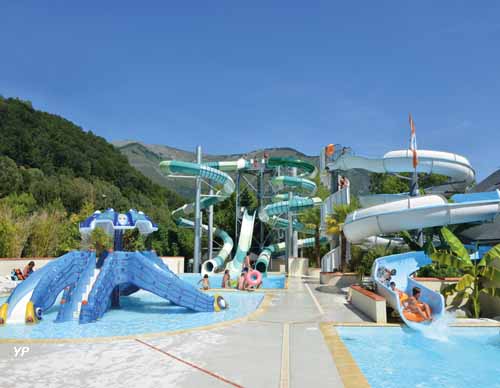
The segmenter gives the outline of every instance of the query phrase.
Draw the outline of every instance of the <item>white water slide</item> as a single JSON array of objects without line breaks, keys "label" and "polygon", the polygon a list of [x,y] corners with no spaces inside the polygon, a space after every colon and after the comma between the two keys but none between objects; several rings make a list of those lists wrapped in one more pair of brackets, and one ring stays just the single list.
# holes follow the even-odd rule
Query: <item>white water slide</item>
[{"label": "white water slide", "polygon": [[[379,196],[384,201],[371,201],[380,204],[355,211],[347,216],[343,229],[346,238],[352,243],[361,243],[373,236],[390,234],[402,231],[454,224],[493,221],[500,212],[500,190],[491,192],[453,195],[450,202],[442,195],[427,195],[418,197],[398,196],[391,198],[386,195]],[[396,270],[397,286],[409,295],[417,284],[422,290],[422,300],[430,305],[435,319],[440,317],[444,310],[444,301],[441,295],[415,282],[411,277],[422,265],[430,264],[431,260],[421,252],[410,252],[405,254],[382,257],[376,260],[372,270],[372,277],[377,285],[377,290],[400,315],[407,325],[415,329],[423,326],[407,320],[403,314],[398,295],[388,288],[377,276],[380,267]],[[451,179],[448,183],[426,190],[427,192],[444,193],[463,191],[474,181],[475,173],[467,159],[459,155],[444,152],[419,150],[418,172],[445,175]],[[380,159],[371,159],[350,155],[343,155],[327,165],[329,170],[340,170],[361,169],[378,173],[400,173],[413,171],[411,150],[390,151]]]},{"label": "white water slide", "polygon": [[246,256],[250,249],[252,242],[253,231],[255,219],[255,211],[253,214],[249,214],[247,210],[245,210],[243,216],[241,225],[240,234],[237,250],[233,260],[227,263],[226,268],[230,271],[230,275],[232,279],[237,279],[240,275],[242,271],[243,267],[244,260]]},{"label": "white water slide", "polygon": [[[426,150],[418,150],[418,162],[417,173],[438,174],[450,177],[450,182],[443,185],[425,189],[429,193],[451,193],[464,192],[467,187],[474,181],[475,173],[470,163],[465,157],[455,154],[446,152]],[[382,158],[368,158],[347,154],[341,156],[333,162],[327,164],[328,170],[342,170],[361,169],[376,173],[409,173],[413,172],[413,159],[411,150],[398,150],[386,153]]]}]

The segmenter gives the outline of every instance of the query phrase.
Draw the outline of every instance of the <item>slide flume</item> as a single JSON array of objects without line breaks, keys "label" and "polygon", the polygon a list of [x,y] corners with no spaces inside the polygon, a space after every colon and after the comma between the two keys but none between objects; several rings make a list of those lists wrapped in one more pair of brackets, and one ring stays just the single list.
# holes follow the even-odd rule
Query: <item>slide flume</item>
[{"label": "slide flume", "polygon": [[[363,202],[376,205],[355,211],[347,216],[343,228],[346,238],[353,243],[366,243],[366,239],[374,236],[391,234],[406,230],[412,230],[452,224],[493,221],[500,211],[500,191],[487,193],[454,194],[449,202],[443,195],[428,195],[411,197],[406,194],[388,195],[376,195]],[[443,314],[445,306],[442,295],[429,289],[415,281],[411,276],[421,267],[433,263],[423,252],[408,252],[401,254],[381,257],[376,260],[372,269],[372,277],[377,286],[377,290],[400,315],[406,324],[413,329],[421,328],[422,324],[410,321],[404,316],[398,293],[392,291],[383,279],[383,269],[396,270],[396,275],[392,276],[397,288],[411,296],[413,287],[418,286],[422,291],[421,300],[430,305],[434,320],[439,319]],[[449,176],[450,182],[425,190],[428,192],[446,194],[462,192],[474,181],[475,173],[467,159],[459,155],[440,151],[419,150],[417,172]],[[348,170],[357,168],[378,173],[400,173],[413,171],[412,150],[401,150],[389,152],[380,159],[371,159],[345,154],[327,165],[329,170]]]}]

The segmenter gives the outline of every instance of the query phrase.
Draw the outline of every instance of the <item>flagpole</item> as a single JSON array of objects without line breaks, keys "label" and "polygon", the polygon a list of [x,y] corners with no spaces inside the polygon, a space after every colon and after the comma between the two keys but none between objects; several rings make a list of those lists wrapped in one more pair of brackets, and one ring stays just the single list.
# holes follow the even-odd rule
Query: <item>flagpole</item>
[{"label": "flagpole", "polygon": [[410,150],[412,151],[413,165],[414,169],[411,182],[410,192],[410,196],[414,197],[419,195],[418,177],[417,168],[418,163],[417,154],[416,136],[414,122],[410,112],[409,117],[409,122],[411,131],[410,144]]},{"label": "flagpole", "polygon": [[[410,192],[410,196],[413,197],[419,196],[418,176],[417,169],[418,162],[417,149],[416,134],[414,122],[410,112],[409,117],[409,121],[411,132],[410,145],[410,149],[412,152],[412,157],[413,165],[414,169],[412,178]],[[423,230],[421,227],[417,232],[417,239],[420,246],[424,246],[424,241]]]}]

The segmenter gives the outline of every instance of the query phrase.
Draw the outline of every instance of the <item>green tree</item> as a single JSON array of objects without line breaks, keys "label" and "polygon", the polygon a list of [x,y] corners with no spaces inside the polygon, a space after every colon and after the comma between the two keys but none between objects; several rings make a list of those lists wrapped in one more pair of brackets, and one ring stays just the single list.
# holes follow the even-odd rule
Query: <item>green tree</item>
[{"label": "green tree", "polygon": [[0,198],[8,195],[17,191],[21,185],[22,181],[22,176],[17,167],[16,163],[10,158],[6,156],[0,156]]},{"label": "green tree", "polygon": [[145,238],[140,234],[138,229],[134,229],[132,230],[128,230],[124,233],[123,238],[123,250],[128,251],[143,251],[146,249]]},{"label": "green tree", "polygon": [[436,250],[431,247],[429,249],[429,253],[432,260],[443,265],[453,267],[460,270],[463,274],[459,281],[455,284],[450,285],[441,291],[446,296],[457,292],[456,299],[467,300],[470,302],[472,313],[475,319],[480,317],[480,308],[479,297],[482,292],[491,296],[500,296],[500,267],[496,266],[500,264],[500,244],[493,247],[479,260],[471,260],[469,253],[459,239],[447,228],[443,227],[441,230],[442,239],[446,242],[447,247]]},{"label": "green tree", "polygon": [[96,256],[99,257],[104,251],[109,250],[113,248],[113,238],[106,233],[102,228],[95,228],[91,233],[87,235],[82,239],[82,243],[81,245],[82,249],[89,250],[96,250]]},{"label": "green tree", "polygon": [[346,219],[348,214],[354,211],[359,208],[359,203],[357,199],[353,197],[349,205],[343,204],[334,206],[334,212],[326,219],[327,225],[327,234],[339,237],[341,248],[341,270],[345,271],[347,267],[346,264],[347,252],[346,248],[347,244],[347,240],[344,234],[343,229],[343,225]]}]

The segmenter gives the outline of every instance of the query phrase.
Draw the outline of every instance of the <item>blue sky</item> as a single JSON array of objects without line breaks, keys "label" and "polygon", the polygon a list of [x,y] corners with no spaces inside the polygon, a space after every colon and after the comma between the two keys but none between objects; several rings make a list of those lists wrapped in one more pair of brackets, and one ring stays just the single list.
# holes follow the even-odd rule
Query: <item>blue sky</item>
[{"label": "blue sky", "polygon": [[482,178],[500,166],[500,126],[498,118],[500,103],[500,3],[493,1],[478,2],[462,1],[367,1],[363,2],[311,1],[205,1],[181,2],[155,1],[122,1],[50,2],[16,0],[0,5],[0,94],[31,100],[35,107],[61,115],[109,140],[133,139],[191,150],[199,142],[209,153],[231,153],[272,146],[291,146],[309,154],[317,154],[322,146],[331,142],[351,145],[358,154],[374,156],[407,146],[409,134],[407,115],[411,111],[415,120],[419,147],[460,153],[469,158]]}]

